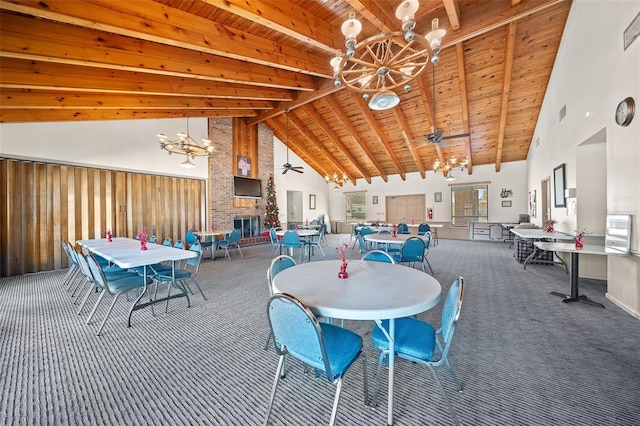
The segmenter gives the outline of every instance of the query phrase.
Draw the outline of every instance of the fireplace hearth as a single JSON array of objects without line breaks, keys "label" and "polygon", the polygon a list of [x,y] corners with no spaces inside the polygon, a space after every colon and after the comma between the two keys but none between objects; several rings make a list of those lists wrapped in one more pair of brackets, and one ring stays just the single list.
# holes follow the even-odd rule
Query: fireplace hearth
[{"label": "fireplace hearth", "polygon": [[255,237],[260,236],[260,216],[236,216],[234,219],[234,228],[241,230],[242,238]]}]

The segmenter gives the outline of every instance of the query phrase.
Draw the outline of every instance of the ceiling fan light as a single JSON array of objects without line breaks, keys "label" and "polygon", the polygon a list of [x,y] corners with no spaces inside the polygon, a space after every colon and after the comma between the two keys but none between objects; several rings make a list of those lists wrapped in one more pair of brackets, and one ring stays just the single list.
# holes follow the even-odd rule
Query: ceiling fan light
[{"label": "ceiling fan light", "polygon": [[400,99],[397,94],[392,91],[388,90],[377,92],[377,93],[373,95],[369,101],[369,108],[373,110],[386,110],[394,107],[398,105],[400,101]]},{"label": "ceiling fan light", "polygon": [[196,167],[195,163],[194,163],[187,157],[185,161],[184,161],[179,165],[184,168],[191,169]]},{"label": "ceiling fan light", "polygon": [[450,181],[452,181],[456,179],[455,176],[454,177],[451,173],[451,171],[450,169],[447,173],[446,177],[445,175],[445,180]]}]

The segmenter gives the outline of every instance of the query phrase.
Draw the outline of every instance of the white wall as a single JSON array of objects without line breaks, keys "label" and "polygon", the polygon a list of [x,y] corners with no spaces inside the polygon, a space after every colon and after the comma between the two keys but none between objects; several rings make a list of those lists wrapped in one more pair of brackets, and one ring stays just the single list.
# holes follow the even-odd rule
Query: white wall
[{"label": "white wall", "polygon": [[[177,132],[186,129],[187,119],[146,119],[140,120],[62,122],[0,124],[0,155],[7,157],[38,160],[93,167],[206,179],[208,175],[207,158],[197,157],[192,161],[197,165],[192,169],[186,169],[178,165],[186,158],[175,154],[169,156],[167,152],[160,149],[157,134],[163,133],[173,139]],[[207,135],[207,118],[202,118],[189,119],[189,133],[198,142]]]},{"label": "white wall", "polygon": [[[495,165],[474,166],[472,175],[459,171],[453,172],[457,180],[450,182],[445,180],[443,174],[429,171],[423,180],[418,172],[407,174],[406,181],[402,181],[399,175],[390,175],[386,183],[379,177],[372,178],[372,184],[368,184],[362,179],[356,181],[356,187],[347,182],[340,191],[331,191],[330,196],[331,216],[332,220],[345,220],[344,192],[367,191],[367,220],[374,220],[385,221],[385,197],[392,195],[426,194],[426,208],[433,208],[434,216],[432,222],[449,222],[451,218],[451,186],[469,183],[489,183],[489,221],[501,223],[506,222],[517,222],[519,214],[527,212],[526,171],[526,165],[525,161],[515,162],[502,163],[500,173],[495,173]],[[503,188],[512,190],[514,196],[503,199],[499,196]],[[437,191],[442,193],[442,202],[434,203],[434,195]],[[509,200],[513,203],[511,207],[502,207],[502,200]],[[378,205],[372,204],[372,196],[378,196]],[[414,218],[419,222],[424,218]]]},{"label": "white wall", "polygon": [[[562,163],[566,164],[566,186],[577,188],[577,193],[584,199],[577,198],[578,216],[570,215],[565,208],[552,208],[552,218],[559,221],[557,229],[570,233],[578,224],[577,219],[589,221],[598,215],[580,215],[581,205],[594,206],[599,204],[604,212],[629,214],[633,215],[632,248],[637,256],[622,257],[612,256],[607,259],[608,297],[633,315],[640,317],[640,252],[640,112],[628,127],[621,127],[615,124],[614,115],[617,104],[623,99],[631,95],[640,106],[640,40],[636,40],[627,50],[623,50],[623,33],[640,10],[640,2],[636,0],[611,1],[599,0],[574,0],[533,138],[527,162],[527,190],[539,188],[541,179],[552,174],[553,168]],[[591,192],[587,183],[577,180],[577,146],[602,130],[606,128],[606,200],[594,202],[591,198],[598,195],[599,191]],[[568,114],[560,123],[557,115],[564,104]],[[589,261],[589,256],[581,256],[581,266]],[[535,142],[538,137],[541,144],[536,148]]]}]

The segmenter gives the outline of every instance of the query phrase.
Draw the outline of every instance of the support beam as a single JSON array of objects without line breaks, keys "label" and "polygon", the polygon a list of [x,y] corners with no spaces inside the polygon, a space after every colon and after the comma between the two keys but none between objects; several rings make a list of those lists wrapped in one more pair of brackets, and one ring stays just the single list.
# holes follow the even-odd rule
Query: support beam
[{"label": "support beam", "polygon": [[501,102],[499,128],[496,152],[495,165],[496,172],[500,171],[502,153],[504,142],[508,109],[508,105],[513,65],[516,33],[516,23],[513,22],[509,24],[507,31],[507,44],[505,52],[503,79],[503,86]]}]

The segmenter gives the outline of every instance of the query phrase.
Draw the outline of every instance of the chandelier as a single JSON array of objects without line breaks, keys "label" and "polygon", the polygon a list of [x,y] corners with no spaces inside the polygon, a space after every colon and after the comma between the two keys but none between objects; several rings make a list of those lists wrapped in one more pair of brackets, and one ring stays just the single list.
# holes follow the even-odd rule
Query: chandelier
[{"label": "chandelier", "polygon": [[434,162],[433,169],[436,174],[439,170],[445,174],[445,180],[452,181],[456,179],[454,175],[452,174],[453,170],[457,169],[463,172],[467,167],[469,163],[468,159],[458,162],[456,158],[452,157],[448,161],[441,163],[439,159]]},{"label": "chandelier", "polygon": [[333,69],[334,85],[339,86],[345,84],[349,89],[363,93],[363,98],[369,101],[369,107],[374,110],[384,110],[392,108],[399,104],[400,100],[398,96],[393,90],[401,86],[407,94],[411,89],[410,82],[422,73],[429,61],[429,48],[431,52],[431,62],[435,65],[439,60],[441,41],[446,31],[438,28],[439,23],[437,18],[432,20],[432,30],[424,36],[414,33],[415,22],[414,16],[419,6],[418,0],[405,0],[397,7],[396,16],[402,23],[402,32],[382,33],[358,43],[356,38],[362,29],[362,25],[355,17],[355,12],[349,13],[349,19],[342,24],[341,30],[345,37],[346,55],[339,50],[329,63]]},{"label": "chandelier", "polygon": [[186,156],[186,160],[179,164],[185,168],[193,168],[197,165],[192,161],[197,156],[208,156],[212,155],[214,148],[210,140],[205,138],[202,139],[200,144],[193,139],[189,134],[189,120],[187,115],[187,128],[186,133],[180,130],[177,134],[178,139],[174,141],[169,140],[167,136],[163,134],[158,134],[159,141],[161,149],[168,151],[169,155],[174,153]]},{"label": "chandelier", "polygon": [[333,172],[333,176],[325,175],[325,179],[327,183],[333,183],[334,185],[333,189],[335,190],[339,190],[340,186],[338,186],[344,184],[344,182],[346,182],[348,178],[346,174],[344,172],[340,177],[337,172]]}]

